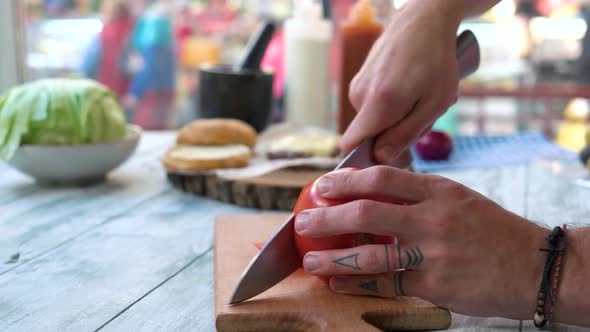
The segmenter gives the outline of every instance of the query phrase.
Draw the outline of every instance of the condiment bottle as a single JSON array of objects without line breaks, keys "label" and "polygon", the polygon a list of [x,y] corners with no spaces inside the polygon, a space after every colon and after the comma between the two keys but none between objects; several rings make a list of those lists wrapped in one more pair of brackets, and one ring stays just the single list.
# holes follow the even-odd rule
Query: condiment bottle
[{"label": "condiment bottle", "polygon": [[354,77],[361,68],[371,48],[382,32],[384,26],[378,21],[376,8],[372,5],[370,0],[358,0],[351,8],[348,19],[342,24],[340,29],[341,37],[341,68],[340,89],[339,93],[340,97],[338,115],[338,132],[343,133],[351,122],[356,114],[356,112],[349,99],[349,91],[350,83]]},{"label": "condiment bottle", "polygon": [[331,22],[323,18],[321,5],[311,0],[300,0],[296,2],[293,17],[287,20],[285,24],[286,56],[286,122],[297,125],[312,125],[322,127],[328,127],[330,123],[330,108],[331,104],[329,74],[329,52],[332,35],[332,26]]}]

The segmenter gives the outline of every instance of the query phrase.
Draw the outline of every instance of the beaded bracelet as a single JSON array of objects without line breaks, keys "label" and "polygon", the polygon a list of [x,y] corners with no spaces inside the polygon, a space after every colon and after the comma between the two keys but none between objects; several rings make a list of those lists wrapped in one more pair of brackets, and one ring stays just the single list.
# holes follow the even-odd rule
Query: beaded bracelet
[{"label": "beaded bracelet", "polygon": [[559,274],[562,258],[565,252],[566,246],[566,239],[565,235],[566,227],[564,224],[562,227],[555,227],[547,238],[549,248],[541,248],[538,250],[547,252],[547,256],[537,300],[537,305],[536,310],[533,316],[534,325],[539,329],[544,327],[548,322],[551,323],[554,305],[556,300]]}]

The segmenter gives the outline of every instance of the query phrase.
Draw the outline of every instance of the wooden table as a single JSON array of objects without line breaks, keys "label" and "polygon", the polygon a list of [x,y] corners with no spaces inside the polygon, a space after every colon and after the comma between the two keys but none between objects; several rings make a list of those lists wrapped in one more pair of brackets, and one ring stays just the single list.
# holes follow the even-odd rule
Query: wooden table
[{"label": "wooden table", "polygon": [[[136,155],[121,168],[111,175],[109,182],[100,186],[77,189],[50,189],[38,187],[29,179],[0,164],[0,331],[214,331],[213,296],[213,221],[216,214],[257,212],[183,194],[170,187],[157,159],[173,141],[173,133],[150,133],[145,135]],[[483,193],[514,212],[551,225],[567,222],[578,223],[588,219],[590,207],[590,191],[552,174],[546,167],[532,164],[500,169],[474,170],[443,174]],[[483,319],[454,315],[452,330],[519,330],[536,331],[531,323],[500,319]],[[575,330],[561,325],[560,330]]]}]

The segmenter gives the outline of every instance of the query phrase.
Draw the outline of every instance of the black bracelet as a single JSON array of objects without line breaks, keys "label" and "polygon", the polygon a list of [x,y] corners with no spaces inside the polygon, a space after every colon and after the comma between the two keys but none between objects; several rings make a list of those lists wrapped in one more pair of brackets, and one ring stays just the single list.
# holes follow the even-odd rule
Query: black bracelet
[{"label": "black bracelet", "polygon": [[[534,325],[538,328],[543,328],[547,323],[552,313],[553,309],[552,305],[555,301],[555,297],[557,284],[557,280],[551,280],[554,275],[556,279],[558,275],[559,266],[561,262],[561,257],[565,250],[566,241],[565,238],[565,234],[566,227],[555,227],[547,238],[548,244],[548,248],[541,248],[538,250],[547,252],[547,256],[537,299],[536,310],[533,316]],[[549,306],[551,310],[546,310]]]}]

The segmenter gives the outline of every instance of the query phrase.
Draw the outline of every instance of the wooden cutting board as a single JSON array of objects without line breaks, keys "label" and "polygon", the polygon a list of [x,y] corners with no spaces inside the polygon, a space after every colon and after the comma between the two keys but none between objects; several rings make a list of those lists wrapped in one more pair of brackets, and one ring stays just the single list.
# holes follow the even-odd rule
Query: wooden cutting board
[{"label": "wooden cutting board", "polygon": [[323,282],[300,269],[271,289],[245,302],[231,306],[227,304],[243,270],[258,251],[254,244],[258,242],[265,242],[285,220],[288,214],[253,214],[251,215],[227,215],[217,217],[215,224],[215,309],[217,330],[221,332],[230,331],[351,331],[412,330],[444,329],[450,327],[451,317],[448,311],[421,300],[413,298],[402,298],[391,300],[338,294],[331,292]]},{"label": "wooden cutting board", "polygon": [[304,169],[284,169],[256,177],[234,180],[230,180],[207,174],[196,174],[168,173],[168,178],[172,185],[184,191],[198,196],[202,196],[245,207],[272,210],[292,210],[302,188],[308,183],[328,172],[330,170]]}]

